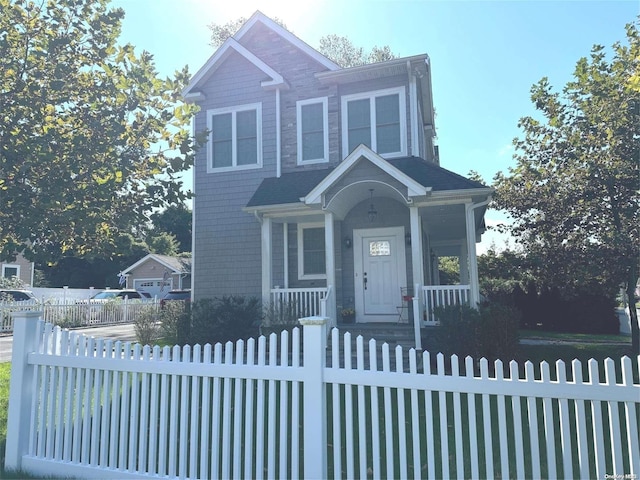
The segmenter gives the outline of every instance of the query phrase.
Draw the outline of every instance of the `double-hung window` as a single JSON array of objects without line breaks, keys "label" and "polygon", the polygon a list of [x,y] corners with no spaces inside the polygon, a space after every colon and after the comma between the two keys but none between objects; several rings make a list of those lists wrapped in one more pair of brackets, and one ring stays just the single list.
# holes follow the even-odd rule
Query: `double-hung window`
[{"label": "double-hung window", "polygon": [[325,97],[298,101],[296,105],[297,111],[297,161],[298,165],[324,162],[328,162],[328,99]]},{"label": "double-hung window", "polygon": [[238,169],[257,168],[262,166],[262,143],[261,120],[262,115],[261,104],[246,105],[212,110],[207,111],[208,127],[210,134],[210,140],[208,144],[208,171],[226,171]]},{"label": "double-hung window", "polygon": [[318,224],[298,224],[298,275],[299,279],[322,279],[326,278],[325,239],[325,235],[324,224],[320,223]]},{"label": "double-hung window", "polygon": [[407,137],[405,91],[404,87],[399,87],[372,92],[350,95],[342,97],[343,156],[346,156],[360,144],[366,145],[379,154],[386,157],[402,156],[407,154]]}]

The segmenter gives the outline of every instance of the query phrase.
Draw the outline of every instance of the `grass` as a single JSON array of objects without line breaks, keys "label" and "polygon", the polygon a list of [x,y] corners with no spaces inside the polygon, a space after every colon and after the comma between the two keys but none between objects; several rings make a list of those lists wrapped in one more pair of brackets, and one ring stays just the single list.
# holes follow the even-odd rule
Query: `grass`
[{"label": "grass", "polygon": [[[559,359],[569,363],[575,358],[583,362],[593,358],[601,364],[605,358],[610,357],[617,361],[622,356],[631,354],[630,338],[623,336],[609,335],[562,334],[537,331],[533,332],[521,332],[520,338],[543,340],[549,340],[548,344],[520,345],[518,361],[529,360],[536,364],[544,360],[552,364]],[[11,363],[0,363],[0,478],[48,478],[30,476],[20,472],[5,472],[4,467],[4,457],[7,434],[7,417],[9,390],[10,369]],[[439,429],[439,420],[434,423],[435,428]],[[434,397],[434,407],[437,401]],[[466,464],[464,470],[468,470]]]}]

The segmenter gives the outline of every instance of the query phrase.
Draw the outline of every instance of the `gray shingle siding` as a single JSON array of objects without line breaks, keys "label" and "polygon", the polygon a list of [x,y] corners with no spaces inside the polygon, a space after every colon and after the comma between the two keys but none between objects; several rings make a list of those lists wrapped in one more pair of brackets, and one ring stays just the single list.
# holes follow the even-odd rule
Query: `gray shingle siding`
[{"label": "gray shingle siding", "polygon": [[265,79],[264,73],[238,54],[233,54],[215,71],[215,81],[209,82],[204,92],[206,98],[201,104],[201,112],[197,115],[195,124],[196,132],[207,128],[206,110],[260,102],[262,106],[262,145],[263,167],[255,169],[207,173],[207,147],[202,148],[198,153],[195,169],[194,184],[194,219],[195,263],[193,279],[194,295],[196,299],[228,294],[251,295],[260,295],[261,279],[260,224],[253,216],[242,211],[260,183],[266,177],[274,176],[276,171],[275,124],[275,92],[263,90],[259,83]]}]

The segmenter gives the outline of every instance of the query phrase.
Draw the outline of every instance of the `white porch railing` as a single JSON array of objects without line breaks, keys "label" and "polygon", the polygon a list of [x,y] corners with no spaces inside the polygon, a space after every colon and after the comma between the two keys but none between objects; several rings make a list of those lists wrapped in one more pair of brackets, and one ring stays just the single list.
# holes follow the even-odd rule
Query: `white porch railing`
[{"label": "white porch railing", "polygon": [[423,323],[427,325],[433,325],[437,323],[434,314],[435,308],[453,305],[470,304],[470,285],[440,285],[438,286],[424,286],[421,288],[420,303],[423,312],[422,319]]},{"label": "white porch railing", "polygon": [[299,318],[303,317],[324,315],[321,309],[324,300],[326,306],[326,300],[328,296],[328,288],[322,287],[315,288],[275,288],[271,290],[271,300],[273,304],[279,305],[283,303],[294,304]]}]

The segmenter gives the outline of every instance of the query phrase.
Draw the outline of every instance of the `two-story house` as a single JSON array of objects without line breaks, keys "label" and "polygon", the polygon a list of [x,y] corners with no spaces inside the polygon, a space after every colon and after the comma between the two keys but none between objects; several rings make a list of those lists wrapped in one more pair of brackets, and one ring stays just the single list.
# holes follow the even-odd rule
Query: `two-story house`
[{"label": "two-story house", "polygon": [[[186,99],[202,107],[195,119],[195,131],[208,131],[208,142],[196,157],[194,177],[194,214],[193,287],[195,299],[229,294],[261,296],[265,302],[285,298],[305,307],[305,313],[323,313],[339,324],[341,308],[355,308],[357,322],[394,322],[410,313],[418,326],[432,322],[433,305],[456,301],[479,301],[476,247],[484,228],[483,218],[491,189],[441,167],[434,141],[435,132],[430,59],[424,54],[351,68],[342,68],[258,11],[212,55],[183,92]],[[437,260],[441,256],[459,256],[462,285],[439,286]]]}]

